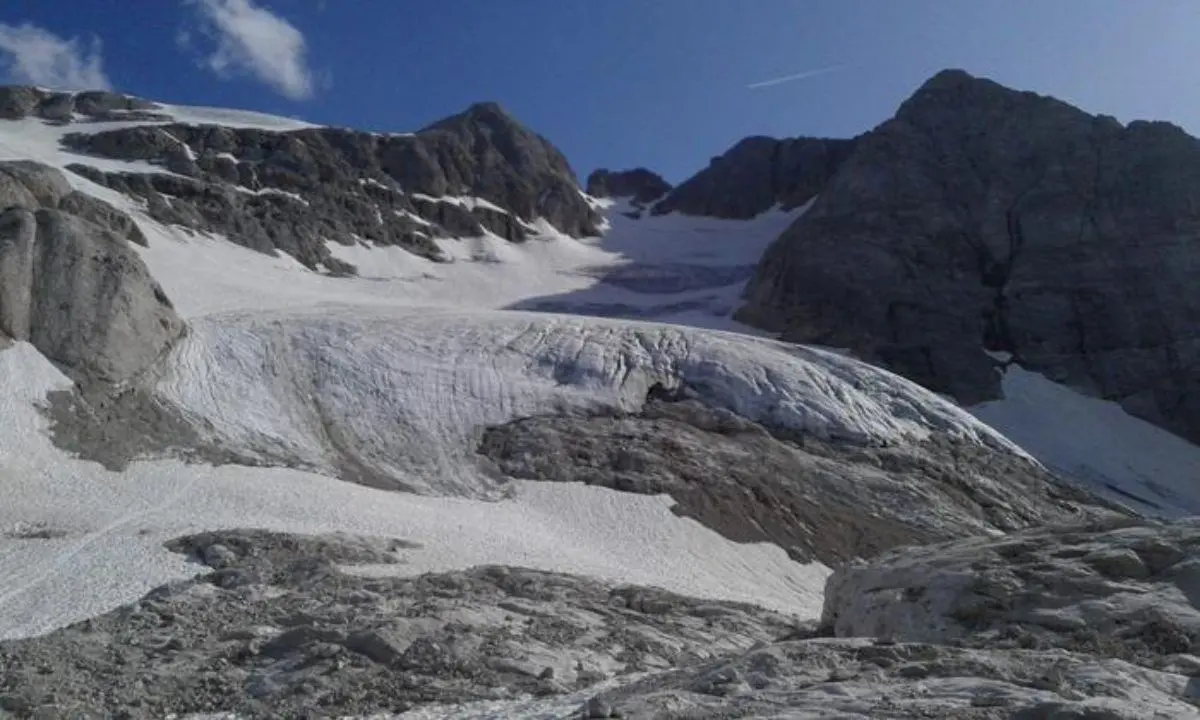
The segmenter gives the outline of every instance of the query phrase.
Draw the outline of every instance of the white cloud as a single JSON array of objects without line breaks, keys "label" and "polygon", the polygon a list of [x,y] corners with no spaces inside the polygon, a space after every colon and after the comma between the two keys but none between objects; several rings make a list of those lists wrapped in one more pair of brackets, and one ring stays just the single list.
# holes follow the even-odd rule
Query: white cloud
[{"label": "white cloud", "polygon": [[93,39],[88,47],[84,47],[78,38],[64,39],[44,29],[28,23],[17,26],[0,23],[0,78],[7,82],[30,84],[56,89],[78,90],[93,89],[111,89],[111,84],[104,73],[99,39]]},{"label": "white cloud", "polygon": [[815,69],[762,81],[747,85],[747,88],[754,89],[769,87],[793,81],[811,78],[839,71],[849,67],[845,65],[838,65],[823,68]]},{"label": "white cloud", "polygon": [[[202,32],[217,42],[215,49],[205,57],[205,64],[219,75],[226,77],[239,73],[248,73],[286,97],[297,101],[313,96],[316,83],[307,61],[307,44],[303,33],[285,19],[249,0],[185,0],[199,9],[203,21]],[[178,39],[188,44],[194,39],[186,35]]]}]

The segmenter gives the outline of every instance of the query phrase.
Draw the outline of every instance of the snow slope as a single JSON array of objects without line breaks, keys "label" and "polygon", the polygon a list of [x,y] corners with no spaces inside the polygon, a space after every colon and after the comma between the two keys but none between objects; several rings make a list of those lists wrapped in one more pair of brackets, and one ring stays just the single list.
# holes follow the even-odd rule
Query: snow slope
[{"label": "snow slope", "polygon": [[985,403],[972,409],[975,415],[1033,454],[1050,469],[1095,487],[1101,492],[1144,513],[1172,517],[1200,514],[1200,447],[1126,413],[1117,403],[1089,397],[1032,372],[1011,366],[1003,377],[1004,400]]},{"label": "snow slope", "polygon": [[777,546],[733,544],[694,522],[671,514],[667,498],[639,496],[580,486],[518,482],[514,498],[493,502],[373,490],[324,476],[292,470],[186,465],[171,461],[138,462],[121,474],[66,456],[48,441],[45,422],[35,407],[50,390],[71,384],[29,345],[19,344],[0,352],[0,478],[5,498],[0,514],[0,638],[38,634],[134,600],[160,583],[193,575],[198,569],[163,549],[164,540],[205,529],[254,527],[293,532],[346,532],[409,539],[422,547],[402,552],[400,571],[414,574],[490,563],[513,564],[663,587],[692,595],[743,600],[811,617],[819,612],[825,567],[793,563]]}]

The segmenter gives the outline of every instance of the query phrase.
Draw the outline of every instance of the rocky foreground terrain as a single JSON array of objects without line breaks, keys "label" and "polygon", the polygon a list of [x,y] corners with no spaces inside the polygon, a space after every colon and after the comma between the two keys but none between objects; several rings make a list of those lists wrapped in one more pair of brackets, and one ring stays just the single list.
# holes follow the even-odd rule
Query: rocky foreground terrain
[{"label": "rocky foreground terrain", "polygon": [[[17,718],[166,717],[173,713],[233,713],[245,717],[321,717],[397,713],[425,705],[587,694],[568,718],[977,718],[1122,720],[1200,717],[1200,691],[1191,677],[1200,672],[1196,548],[1200,546],[1200,524],[1113,519],[1080,526],[1030,530],[998,538],[943,543],[850,564],[830,577],[822,621],[803,623],[753,606],[693,600],[650,588],[614,587],[585,579],[507,567],[482,567],[464,572],[395,579],[380,572],[405,541],[343,537],[299,537],[244,530],[182,537],[169,545],[207,567],[198,579],[161,587],[133,605],[35,639],[0,643],[0,711]],[[611,688],[588,695],[587,688],[605,683]]]}]

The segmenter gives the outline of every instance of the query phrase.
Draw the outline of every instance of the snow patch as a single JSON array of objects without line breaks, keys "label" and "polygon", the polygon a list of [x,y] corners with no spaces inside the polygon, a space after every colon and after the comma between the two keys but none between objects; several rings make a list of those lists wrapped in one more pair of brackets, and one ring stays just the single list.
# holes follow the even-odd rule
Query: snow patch
[{"label": "snow patch", "polygon": [[481,208],[505,214],[510,214],[509,211],[483,198],[468,196],[432,196],[420,193],[410,193],[411,198],[431,202],[454,204],[469,210],[473,210],[477,208]]},{"label": "snow patch", "polygon": [[970,411],[1032,454],[1053,471],[1080,480],[1108,496],[1150,514],[1171,517],[1200,514],[1200,447],[1130,415],[1115,402],[1089,397],[1020,367],[1010,367],[1002,376],[1004,399],[980,404]]},{"label": "snow patch", "polygon": [[234,185],[233,188],[239,192],[250,195],[261,196],[270,195],[284,197],[309,207],[309,201],[299,194],[272,187],[266,187],[255,190],[239,185]]}]

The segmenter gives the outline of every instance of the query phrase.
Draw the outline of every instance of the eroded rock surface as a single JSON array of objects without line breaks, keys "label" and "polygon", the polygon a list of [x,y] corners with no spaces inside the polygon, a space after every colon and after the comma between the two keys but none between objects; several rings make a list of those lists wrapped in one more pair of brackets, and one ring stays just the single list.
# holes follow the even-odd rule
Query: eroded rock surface
[{"label": "eroded rock surface", "polygon": [[1054,521],[1105,515],[1113,511],[1099,499],[1052,476],[1035,463],[1008,451],[934,433],[927,441],[884,447],[826,440],[793,431],[771,430],[726,411],[711,409],[695,400],[652,399],[640,414],[526,418],[486,430],[478,450],[503,473],[516,478],[592,484],[628,492],[670,495],[677,503],[676,512],[695,519],[737,542],[773,542],[799,561],[817,559],[830,565],[855,557],[868,557],[890,547],[1024,528]]},{"label": "eroded rock surface", "polygon": [[987,350],[1008,352],[1019,365],[1122,404],[1131,412],[1193,440],[1200,440],[1200,262],[1194,243],[1200,218],[1200,142],[1167,123],[1135,122],[1125,126],[1111,118],[1091,115],[1051,98],[1015,91],[959,71],[946,71],[932,78],[901,106],[894,118],[859,139],[815,203],[764,255],[738,318],[800,341],[843,347],[968,404],[999,397],[999,382]]},{"label": "eroded rock surface", "polygon": [[[410,546],[401,540],[228,531],[187,536],[168,544],[206,567],[206,575],[154,590],[137,603],[37,638],[0,642],[0,712],[17,717],[164,717],[171,713],[220,713],[229,719],[280,716],[385,716],[425,707],[417,717],[506,717],[509,699],[544,698],[565,709],[536,715],[549,718],[925,718],[995,720],[1197,718],[1199,659],[1183,646],[1193,629],[1195,605],[1167,587],[1182,591],[1198,525],[1111,524],[1037,531],[965,544],[971,551],[956,553],[954,545],[894,552],[869,565],[840,572],[831,579],[824,628],[748,606],[690,599],[648,588],[613,586],[568,576],[497,566],[408,578],[387,577],[386,571]],[[965,597],[959,575],[990,583],[1001,568],[999,558],[1017,575],[1040,578],[969,603],[924,602],[942,594]],[[1086,608],[1107,643],[1087,642],[1043,618]],[[1040,610],[1022,635],[994,630]],[[1138,594],[1153,622],[1143,622],[1129,598]],[[1128,549],[1140,558],[1142,566],[1117,556]],[[954,608],[975,607],[968,620]]]},{"label": "eroded rock surface", "polygon": [[0,119],[15,120],[33,117],[64,124],[77,121],[94,121],[162,119],[168,116],[153,111],[158,107],[155,103],[108,91],[58,92],[30,86],[0,86]]},{"label": "eroded rock surface", "polygon": [[926,547],[896,549],[870,561],[853,563],[836,571],[828,581],[822,622],[815,635],[756,647],[742,654],[655,675],[596,694],[580,706],[582,717],[703,718],[748,717],[777,718],[971,718],[1004,720],[1200,718],[1200,658],[1197,653],[1200,630],[1200,521],[1160,524],[1142,520],[1116,519],[1087,525],[1032,529],[997,538],[968,538]]},{"label": "eroded rock surface", "polygon": [[1200,674],[1200,614],[1200,521],[1164,524],[1127,520],[1074,528],[1034,529],[1002,538],[970,539],[888,553],[871,561],[841,567],[828,581],[823,623],[839,636],[866,636],[990,648],[1063,649],[1117,658],[1158,669]]},{"label": "eroded rock surface", "polygon": [[825,185],[850,154],[855,145],[855,140],[807,138],[779,139],[764,137],[750,137],[739,142],[723,155],[713,158],[708,167],[676,187],[652,208],[652,214],[680,213],[729,219],[749,219],[778,205],[788,210],[801,206],[823,191]]},{"label": "eroded rock surface", "polygon": [[80,154],[155,164],[161,171],[101,171],[80,160],[71,170],[99,184],[147,202],[147,211],[161,222],[225,234],[235,242],[263,252],[285,251],[307,266],[342,273],[354,273],[354,267],[336,258],[327,243],[398,246],[429,259],[446,260],[433,238],[477,237],[488,231],[515,243],[530,237],[534,220],[543,219],[563,233],[578,237],[598,234],[599,217],[581,194],[570,163],[549,141],[528,130],[495,103],[482,103],[412,134],[381,134],[335,128],[312,128],[287,131],[167,122],[66,135],[64,144]]},{"label": "eroded rock surface", "polygon": [[131,217],[103,202],[72,190],[61,172],[33,162],[0,162],[0,332],[12,339],[26,341],[80,380],[112,384],[128,381],[148,369],[183,333],[184,327],[166,296],[129,242],[146,242]]},{"label": "eroded rock surface", "polygon": [[672,186],[659,175],[645,168],[636,168],[631,170],[617,171],[598,169],[588,176],[585,188],[588,194],[598,198],[627,198],[639,205],[648,205],[659,199],[671,190]]},{"label": "eroded rock surface", "polygon": [[765,720],[860,720],[873,717],[900,720],[1164,720],[1200,717],[1192,700],[1196,695],[1193,679],[1182,673],[1158,672],[1113,659],[1059,651],[1040,652],[1021,650],[989,651],[924,644],[882,644],[864,639],[816,639],[769,644],[734,657],[658,674],[588,698],[574,717],[590,718],[617,717],[662,720],[689,718],[761,718]]},{"label": "eroded rock surface", "polygon": [[734,653],[794,631],[792,619],[750,606],[695,600],[648,588],[616,587],[585,579],[507,567],[481,567],[469,571],[404,578],[360,576],[341,571],[338,566],[394,564],[405,542],[337,536],[293,536],[254,531],[232,531],[184,537],[169,546],[207,566],[205,576],[154,590],[140,602],[39,638],[0,642],[0,708],[20,717],[65,717],[69,711],[92,713],[88,717],[164,717],[173,712],[235,712],[242,717],[343,716],[356,713],[399,712],[420,704],[560,694],[631,673],[659,670]]}]

